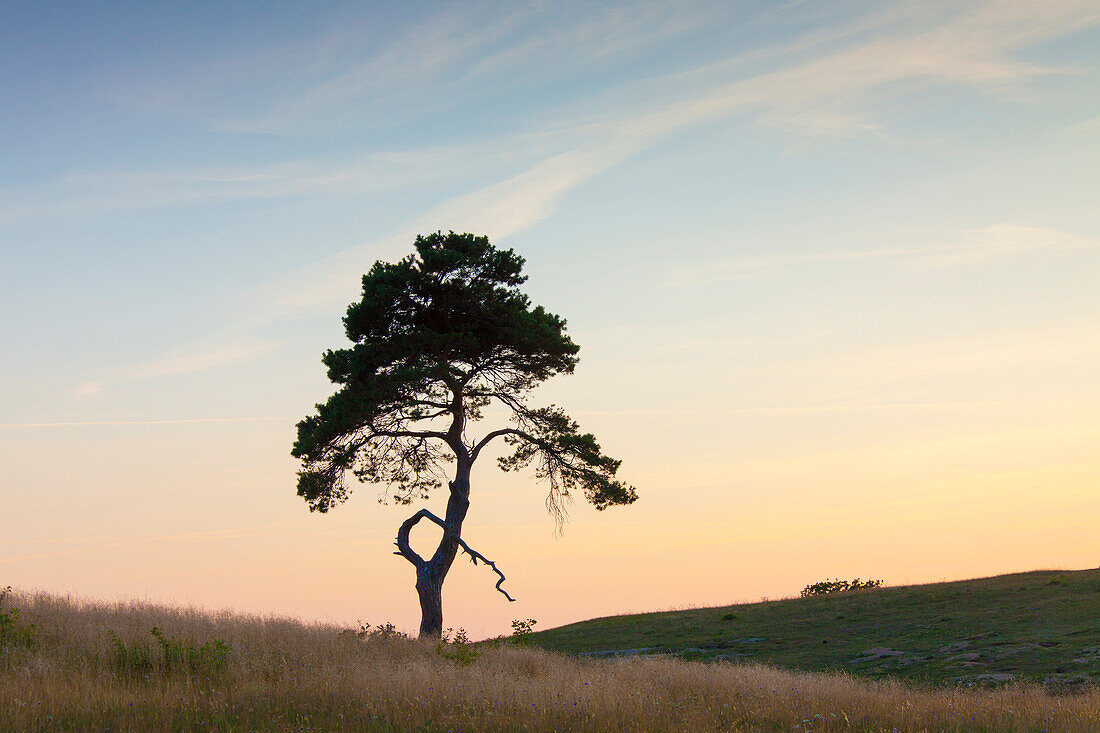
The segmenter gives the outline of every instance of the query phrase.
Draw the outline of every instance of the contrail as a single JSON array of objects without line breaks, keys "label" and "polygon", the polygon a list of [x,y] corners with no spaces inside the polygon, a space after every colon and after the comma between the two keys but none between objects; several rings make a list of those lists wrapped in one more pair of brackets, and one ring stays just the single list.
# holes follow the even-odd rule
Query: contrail
[{"label": "contrail", "polygon": [[[263,528],[286,524],[295,520],[284,521],[226,529],[142,537],[124,537],[67,549],[0,558],[0,563],[43,558],[145,543],[175,540],[209,540],[238,539],[319,534],[329,535],[346,534],[367,535],[380,533],[384,530],[371,531],[352,528],[336,529],[256,531]],[[37,542],[34,540],[21,540],[25,542]]]},{"label": "contrail", "polygon": [[200,418],[178,419],[124,420],[61,421],[57,422],[19,423],[0,423],[0,429],[69,427],[162,425],[218,423],[275,422],[294,422],[293,418],[277,417],[234,417],[232,418]]}]

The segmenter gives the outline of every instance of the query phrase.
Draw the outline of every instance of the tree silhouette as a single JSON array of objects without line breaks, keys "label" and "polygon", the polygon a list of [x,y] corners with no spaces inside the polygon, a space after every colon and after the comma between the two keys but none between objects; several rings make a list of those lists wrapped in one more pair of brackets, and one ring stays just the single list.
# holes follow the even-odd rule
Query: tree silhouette
[{"label": "tree silhouette", "polygon": [[[362,300],[349,306],[343,322],[352,347],[327,351],[323,357],[330,380],[340,387],[313,415],[300,421],[292,455],[302,460],[297,489],[312,511],[325,512],[349,497],[348,472],[361,481],[388,485],[391,498],[404,505],[423,498],[447,481],[446,464],[455,464],[444,518],[422,508],[401,524],[396,537],[397,553],[414,565],[421,612],[420,638],[438,638],[442,631],[442,585],[459,549],[498,573],[497,589],[512,601],[501,585],[506,576],[493,563],[462,540],[462,526],[469,507],[471,467],[489,443],[500,437],[511,453],[497,459],[502,470],[511,471],[534,465],[535,476],[549,485],[546,507],[560,527],[564,517],[563,503],[576,488],[598,509],[635,501],[635,489],[614,478],[620,462],[603,454],[593,434],[581,433],[577,424],[557,406],[534,408],[525,402],[528,392],[553,375],[573,373],[579,348],[565,333],[565,320],[532,304],[521,290],[523,259],[511,250],[495,249],[483,235],[436,233],[415,238],[416,253],[396,263],[377,262],[363,278]],[[423,518],[440,526],[444,533],[432,557],[424,559],[409,546],[410,531]],[[510,422],[471,440],[466,428],[481,419],[483,409],[494,403],[510,412]]]}]

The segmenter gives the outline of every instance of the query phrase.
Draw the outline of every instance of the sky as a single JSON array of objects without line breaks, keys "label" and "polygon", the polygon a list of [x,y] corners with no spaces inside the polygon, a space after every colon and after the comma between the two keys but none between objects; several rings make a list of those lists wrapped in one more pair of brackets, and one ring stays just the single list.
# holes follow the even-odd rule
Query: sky
[{"label": "sky", "polygon": [[[1100,7],[1092,0],[881,3],[877,2],[29,3],[0,3],[0,584],[106,600],[137,599],[353,625],[390,621],[411,632],[420,623],[411,565],[391,552],[397,525],[417,508],[378,504],[379,487],[360,485],[346,504],[320,516],[295,495],[294,425],[332,392],[319,356],[346,343],[340,320],[371,264],[408,255],[417,232],[472,231],[524,256],[531,300],[564,317],[582,358],[575,374],[541,386],[532,401],[562,405],[618,459],[639,500],[600,513],[578,500],[559,538],[532,474],[501,474],[490,459],[476,465],[464,539],[502,568],[515,604],[494,591],[491,571],[458,561],[444,586],[445,623],[478,637],[508,632],[512,618],[536,618],[541,629],[591,617],[786,597],[826,577],[877,577],[892,585],[1097,564],[1100,504]],[[490,411],[470,435],[488,432],[507,416]],[[438,538],[421,522],[412,543],[425,549]],[[425,505],[442,512],[442,492]]]}]

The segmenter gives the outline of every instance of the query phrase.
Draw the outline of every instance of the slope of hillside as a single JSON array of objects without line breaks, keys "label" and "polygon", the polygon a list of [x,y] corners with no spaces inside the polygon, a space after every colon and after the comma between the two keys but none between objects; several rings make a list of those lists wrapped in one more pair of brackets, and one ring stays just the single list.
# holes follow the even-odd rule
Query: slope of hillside
[{"label": "slope of hillside", "polygon": [[599,656],[669,653],[689,659],[763,662],[808,671],[838,670],[866,676],[894,676],[931,683],[980,684],[1027,680],[1063,688],[1100,683],[1100,569],[1076,571],[1038,571],[964,581],[878,589],[730,606],[600,618],[539,632],[532,637],[535,644],[550,650]]},{"label": "slope of hillside", "polygon": [[567,656],[500,641],[475,645],[419,643],[382,630],[376,633],[299,622],[138,603],[105,604],[18,591],[0,598],[0,730],[223,731],[493,731],[497,730],[642,731],[686,730],[867,731],[1093,731],[1100,716],[1100,687],[1088,687],[1073,695],[1053,695],[1035,685],[1012,685],[999,690],[918,689],[895,680],[859,680],[846,675],[795,673],[755,664],[715,665],[657,656],[623,660]]}]

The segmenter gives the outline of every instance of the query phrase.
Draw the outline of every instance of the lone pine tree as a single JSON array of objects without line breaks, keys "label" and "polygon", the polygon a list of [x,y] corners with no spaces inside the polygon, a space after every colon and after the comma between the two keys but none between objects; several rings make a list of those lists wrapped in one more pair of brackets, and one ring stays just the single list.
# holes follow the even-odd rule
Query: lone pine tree
[{"label": "lone pine tree", "polygon": [[[593,434],[581,433],[576,422],[557,406],[536,408],[527,405],[527,393],[552,375],[573,373],[579,348],[565,333],[565,320],[534,305],[521,290],[523,259],[511,250],[497,249],[483,236],[439,232],[415,238],[416,253],[396,263],[377,262],[362,279],[362,299],[349,306],[343,322],[352,347],[327,351],[322,358],[331,381],[340,387],[314,414],[300,421],[292,455],[302,460],[297,489],[312,511],[325,512],[349,497],[348,473],[362,481],[387,485],[383,495],[405,505],[424,498],[447,481],[449,494],[444,518],[422,508],[401,524],[396,536],[397,553],[414,565],[421,612],[420,638],[438,638],[443,630],[442,585],[459,549],[492,568],[499,577],[495,587],[511,601],[503,587],[504,573],[462,539],[462,527],[470,504],[471,468],[488,444],[499,437],[510,450],[497,460],[502,470],[511,471],[534,465],[535,476],[549,485],[546,507],[561,526],[564,501],[578,488],[598,510],[635,501],[635,489],[614,478],[621,462],[604,455]],[[423,518],[435,523],[444,531],[434,554],[425,560],[410,547],[410,530]],[[473,439],[466,431],[491,403],[506,409],[511,421]],[[453,464],[453,477],[448,480],[447,464]]]}]

